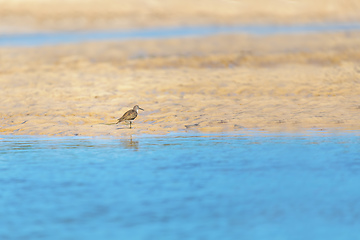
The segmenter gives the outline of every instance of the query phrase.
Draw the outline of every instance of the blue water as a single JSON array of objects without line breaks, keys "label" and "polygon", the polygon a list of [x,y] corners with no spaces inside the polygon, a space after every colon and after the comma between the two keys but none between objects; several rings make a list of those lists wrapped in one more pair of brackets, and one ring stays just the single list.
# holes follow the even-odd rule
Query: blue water
[{"label": "blue water", "polygon": [[328,239],[360,239],[360,133],[331,134],[327,133],[286,134],[247,133],[227,135],[190,135],[112,139],[88,138],[53,138],[4,136],[0,141],[0,239],[33,239],[86,240],[111,239],[240,239]]},{"label": "blue water", "polygon": [[228,33],[236,33],[262,35],[287,34],[321,32],[335,32],[358,31],[360,30],[360,23],[315,23],[307,24],[285,25],[257,25],[251,24],[247,25],[227,26],[192,26],[165,28],[142,29],[122,31],[100,31],[78,32],[63,32],[45,33],[23,34],[0,35],[0,46],[31,46],[50,45],[91,41],[108,40],[120,40],[143,39],[154,38],[158,39],[165,38],[194,37]]}]

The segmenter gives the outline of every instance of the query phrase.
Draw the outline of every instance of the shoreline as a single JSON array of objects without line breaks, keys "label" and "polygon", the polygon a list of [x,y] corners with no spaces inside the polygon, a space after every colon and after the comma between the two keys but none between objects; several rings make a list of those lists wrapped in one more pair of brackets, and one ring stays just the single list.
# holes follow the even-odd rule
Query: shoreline
[{"label": "shoreline", "polygon": [[19,47],[23,48],[30,47],[58,46],[62,45],[97,42],[110,42],[123,41],[121,42],[148,40],[163,40],[176,39],[185,40],[188,38],[202,38],[206,37],[210,39],[219,35],[239,35],[253,37],[273,37],[292,34],[292,35],[331,34],[357,34],[360,30],[360,23],[355,22],[339,23],[324,22],[324,23],[284,25],[262,24],[238,25],[231,26],[227,25],[196,25],[185,27],[176,27],[141,29],[134,29],[126,31],[119,30],[115,31],[108,31],[104,30],[80,32],[61,32],[12,34],[0,36],[0,48],[10,48]]},{"label": "shoreline", "polygon": [[174,138],[202,137],[206,138],[211,137],[278,137],[310,137],[308,136],[321,137],[346,136],[360,136],[360,130],[348,130],[340,128],[330,128],[325,129],[317,128],[301,128],[291,131],[285,131],[257,129],[244,129],[228,132],[209,132],[191,131],[171,132],[160,134],[144,134],[140,133],[136,134],[116,135],[96,135],[92,136],[84,135],[26,135],[10,133],[0,133],[0,140],[32,139],[47,140],[61,139],[68,140],[78,139],[79,140],[105,140],[105,141],[109,140],[128,139],[128,138],[133,139]]}]

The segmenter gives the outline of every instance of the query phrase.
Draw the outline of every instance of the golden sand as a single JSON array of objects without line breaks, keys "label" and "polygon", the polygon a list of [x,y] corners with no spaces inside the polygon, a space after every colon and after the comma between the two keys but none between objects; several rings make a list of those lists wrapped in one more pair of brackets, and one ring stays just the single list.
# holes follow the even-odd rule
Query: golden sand
[{"label": "golden sand", "polygon": [[331,22],[360,21],[360,1],[356,0],[241,0],[168,0],[164,1],[158,0],[0,0],[0,32],[32,32],[66,30],[121,29],[125,28],[159,26],[215,24],[262,23],[289,23],[333,21]]},{"label": "golden sand", "polygon": [[[261,129],[273,131],[300,131],[304,129],[337,129],[360,130],[360,33],[338,34],[285,35],[261,37],[237,35],[225,35],[212,37],[159,40],[144,40],[117,42],[100,42],[29,48],[0,48],[0,134],[6,134],[71,136],[75,135],[96,136],[118,136],[132,134],[163,134],[182,131],[217,132],[229,132],[247,129]],[[113,122],[136,104],[145,109],[134,122],[133,129],[128,129],[129,125],[104,125]]]}]

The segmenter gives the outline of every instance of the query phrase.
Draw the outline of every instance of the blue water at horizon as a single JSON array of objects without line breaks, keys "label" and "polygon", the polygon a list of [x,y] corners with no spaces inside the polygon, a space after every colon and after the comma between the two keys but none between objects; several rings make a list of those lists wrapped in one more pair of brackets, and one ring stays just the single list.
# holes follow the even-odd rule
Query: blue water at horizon
[{"label": "blue water at horizon", "polygon": [[40,33],[16,34],[6,34],[0,35],[0,47],[11,46],[31,46],[52,45],[85,42],[91,41],[114,40],[151,39],[177,38],[182,37],[198,37],[219,34],[231,34],[236,33],[241,34],[264,35],[287,34],[309,33],[322,32],[337,32],[360,31],[360,23],[354,22],[348,23],[316,23],[284,25],[268,24],[258,24],[236,25],[231,26],[223,25],[186,26],[155,28],[139,29],[105,31],[101,30],[97,31],[92,31]]},{"label": "blue water at horizon", "polygon": [[247,134],[193,135],[186,134],[167,136],[126,137],[121,139],[83,138],[79,137],[63,138],[18,136],[1,136],[0,143],[0,239],[55,239],[191,239],[360,239],[360,190],[360,133],[314,133],[303,134],[287,133],[265,134],[251,133]]}]

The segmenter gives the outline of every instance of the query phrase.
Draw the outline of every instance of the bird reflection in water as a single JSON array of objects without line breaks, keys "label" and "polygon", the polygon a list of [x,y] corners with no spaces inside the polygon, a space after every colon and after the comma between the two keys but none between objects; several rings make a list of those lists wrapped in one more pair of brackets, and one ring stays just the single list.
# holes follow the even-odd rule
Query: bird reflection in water
[{"label": "bird reflection in water", "polygon": [[139,146],[139,142],[138,141],[134,141],[132,138],[132,137],[131,135],[129,139],[124,139],[120,140],[122,145],[125,149],[131,149],[138,150]]}]

